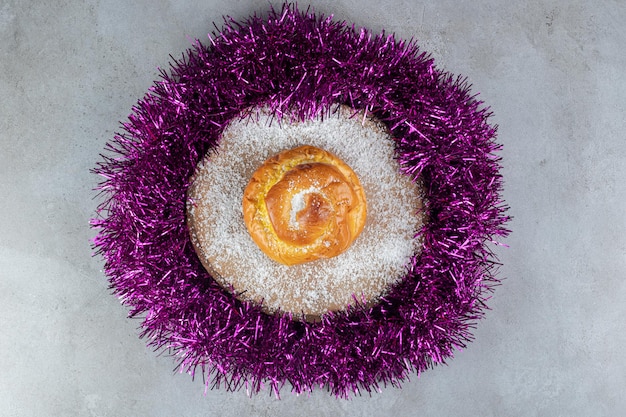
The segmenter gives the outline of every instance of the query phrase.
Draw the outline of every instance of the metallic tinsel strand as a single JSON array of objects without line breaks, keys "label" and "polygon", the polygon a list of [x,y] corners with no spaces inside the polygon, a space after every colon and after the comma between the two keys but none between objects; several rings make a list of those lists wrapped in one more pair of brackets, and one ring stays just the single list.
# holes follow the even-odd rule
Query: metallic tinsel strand
[{"label": "metallic tinsel strand", "polygon": [[[323,386],[339,397],[377,390],[387,385],[397,386],[411,374],[444,362],[471,340],[471,331],[485,308],[485,300],[496,283],[495,262],[487,244],[506,234],[506,206],[499,194],[501,187],[496,129],[487,123],[490,114],[470,92],[467,81],[436,69],[432,60],[413,42],[400,41],[384,33],[377,36],[286,3],[280,11],[272,10],[266,19],[254,16],[244,22],[226,21],[224,28],[212,35],[205,46],[199,42],[167,70],[163,70],[148,95],[137,103],[120,133],[106,146],[107,154],[94,170],[104,178],[99,188],[106,198],[92,224],[99,232],[93,244],[106,261],[105,270],[115,294],[130,308],[130,315],[144,317],[142,334],[155,349],[169,351],[179,359],[181,368],[192,374],[201,371],[208,386],[257,392],[266,384],[276,395],[287,382],[297,394]],[[375,307],[353,306],[347,311],[327,314],[320,323],[309,323],[286,316],[263,314],[258,306],[242,303],[218,286],[203,268],[191,246],[185,222],[185,199],[189,178],[203,155],[214,146],[228,122],[252,106],[268,105],[278,118],[308,119],[324,112],[337,102],[374,114],[388,125],[396,142],[396,154],[405,174],[424,181],[429,221],[420,232],[424,242],[423,252],[412,259],[404,279]]]}]

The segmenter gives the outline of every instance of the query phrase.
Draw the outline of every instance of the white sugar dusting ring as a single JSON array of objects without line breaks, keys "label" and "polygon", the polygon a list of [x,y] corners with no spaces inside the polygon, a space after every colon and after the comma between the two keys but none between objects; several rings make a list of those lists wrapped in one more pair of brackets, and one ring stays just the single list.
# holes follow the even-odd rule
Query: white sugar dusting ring
[{"label": "white sugar dusting ring", "polygon": [[[394,157],[394,142],[383,124],[370,117],[364,117],[346,106],[336,107],[323,117],[301,122],[280,123],[265,109],[254,109],[249,117],[234,121],[225,129],[218,146],[207,155],[197,168],[188,192],[187,216],[192,242],[204,266],[224,288],[229,289],[242,300],[261,303],[267,313],[285,312],[314,321],[328,311],[339,311],[357,303],[372,304],[405,275],[409,259],[421,250],[420,240],[415,237],[423,223],[422,210],[423,195],[419,186],[401,173]],[[367,197],[368,211],[365,227],[351,247],[337,257],[293,266],[282,265],[268,258],[252,240],[244,224],[241,203],[243,191],[255,170],[270,156],[303,145],[310,145],[332,152],[352,168],[360,180]]]}]

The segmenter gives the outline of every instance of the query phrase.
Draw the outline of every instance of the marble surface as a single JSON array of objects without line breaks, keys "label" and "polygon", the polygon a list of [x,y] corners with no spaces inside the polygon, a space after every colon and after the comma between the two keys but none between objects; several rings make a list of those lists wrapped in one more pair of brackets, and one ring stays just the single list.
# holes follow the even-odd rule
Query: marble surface
[{"label": "marble surface", "polygon": [[2,0],[0,9],[0,416],[368,416],[609,416],[626,415],[626,280],[626,162],[626,50],[625,1],[524,1],[432,2],[355,0],[311,1],[316,10],[380,32],[383,28],[403,38],[416,38],[444,70],[467,75],[482,99],[491,106],[503,146],[505,195],[514,217],[508,249],[498,248],[504,281],[489,302],[491,309],[475,331],[476,341],[449,362],[405,383],[402,389],[387,386],[382,392],[345,401],[332,398],[323,390],[299,397],[285,392],[281,401],[265,392],[250,398],[244,392],[204,391],[202,382],[174,371],[174,359],[152,352],[138,336],[139,320],[126,319],[127,311],[110,293],[100,258],[91,256],[90,240],[95,233],[87,226],[99,201],[92,190],[99,179],[89,172],[112,135],[172,56],[178,57],[196,37],[203,40],[223,14],[242,19],[254,12],[264,12],[273,1],[172,1],[68,0],[60,1]]}]

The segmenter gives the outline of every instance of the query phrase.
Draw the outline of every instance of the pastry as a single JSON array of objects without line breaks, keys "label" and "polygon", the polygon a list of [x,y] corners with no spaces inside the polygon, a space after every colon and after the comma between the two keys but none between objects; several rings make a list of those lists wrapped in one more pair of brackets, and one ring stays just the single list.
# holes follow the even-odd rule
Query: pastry
[{"label": "pastry", "polygon": [[333,154],[312,146],[305,145],[279,153],[266,161],[253,175],[243,194],[243,210],[244,220],[251,237],[264,253],[274,260],[288,266],[336,256],[345,251],[362,231],[366,217],[366,198],[359,179],[350,167]]}]

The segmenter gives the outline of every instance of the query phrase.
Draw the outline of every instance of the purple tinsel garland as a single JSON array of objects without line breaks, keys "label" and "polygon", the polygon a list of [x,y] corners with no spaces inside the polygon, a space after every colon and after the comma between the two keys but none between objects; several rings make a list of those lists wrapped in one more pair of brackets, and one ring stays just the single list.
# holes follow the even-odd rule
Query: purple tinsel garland
[{"label": "purple tinsel garland", "polygon": [[[95,171],[105,178],[98,188],[107,196],[92,224],[99,230],[94,245],[106,260],[105,269],[115,293],[131,309],[130,316],[144,316],[142,336],[156,349],[164,349],[178,357],[183,370],[193,374],[200,369],[208,387],[245,388],[254,393],[267,383],[276,394],[287,381],[296,393],[311,391],[316,386],[326,387],[335,395],[343,397],[389,384],[396,386],[413,371],[421,372],[451,357],[455,348],[462,348],[471,338],[471,330],[486,307],[484,302],[496,281],[494,256],[486,245],[506,233],[506,207],[498,195],[501,187],[495,128],[487,124],[489,114],[469,91],[467,82],[436,69],[432,60],[413,43],[400,42],[385,34],[373,36],[368,32],[284,4],[282,11],[272,11],[265,20],[255,16],[242,23],[231,21],[204,46],[198,42],[181,60],[174,62],[136,106],[120,133],[105,147],[113,156],[105,156]],[[405,278],[374,307],[355,306],[344,312],[330,313],[317,323],[291,319],[288,315],[266,315],[258,306],[241,302],[222,288],[204,270],[191,245],[185,218],[185,199],[190,177],[207,150],[217,146],[223,128],[246,108],[267,105],[278,115],[308,119],[326,110],[336,102],[372,113],[387,124],[396,142],[396,154],[405,174],[423,179],[429,220],[422,230],[423,252],[412,259]]]}]

